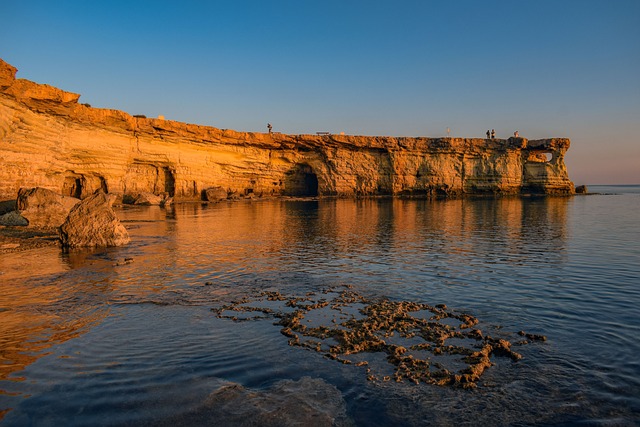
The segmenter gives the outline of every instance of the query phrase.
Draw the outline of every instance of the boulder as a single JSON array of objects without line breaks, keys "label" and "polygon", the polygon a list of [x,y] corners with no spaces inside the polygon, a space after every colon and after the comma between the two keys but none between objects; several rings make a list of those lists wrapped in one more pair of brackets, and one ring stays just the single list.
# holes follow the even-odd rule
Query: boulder
[{"label": "boulder", "polygon": [[5,214],[13,211],[16,210],[16,200],[8,200],[4,201],[0,201],[0,215],[4,215]]},{"label": "boulder", "polygon": [[219,187],[212,187],[205,190],[206,200],[212,202],[216,202],[228,199],[228,194],[227,190],[222,187],[218,186]]},{"label": "boulder", "polygon": [[173,197],[168,197],[162,200],[164,201],[161,202],[161,206],[167,208],[165,207],[169,207],[173,205],[173,201],[174,201]]},{"label": "boulder", "polygon": [[575,193],[578,194],[585,194],[589,191],[588,190],[586,185],[582,185],[575,187]]},{"label": "boulder", "polygon": [[137,205],[152,206],[157,206],[161,205],[164,199],[163,196],[156,195],[152,193],[142,192],[133,197],[133,203],[131,204]]},{"label": "boulder", "polygon": [[16,209],[22,217],[26,218],[30,227],[51,228],[59,227],[65,220],[70,211],[80,200],[72,197],[59,195],[53,191],[39,187],[33,188],[20,188],[16,204]]},{"label": "boulder", "polygon": [[59,230],[59,234],[63,247],[98,247],[119,246],[127,244],[130,240],[128,232],[118,219],[112,207],[114,201],[116,197],[106,194],[101,190],[97,190],[94,194],[85,199],[73,208]]},{"label": "boulder", "polygon": [[0,216],[0,225],[5,226],[25,226],[30,225],[28,221],[16,211],[13,211]]}]

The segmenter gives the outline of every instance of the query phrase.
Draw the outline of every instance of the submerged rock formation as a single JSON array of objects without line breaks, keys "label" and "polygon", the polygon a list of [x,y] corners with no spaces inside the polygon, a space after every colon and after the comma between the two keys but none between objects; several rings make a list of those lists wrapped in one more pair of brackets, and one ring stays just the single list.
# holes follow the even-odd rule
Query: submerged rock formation
[{"label": "submerged rock formation", "polygon": [[355,425],[347,415],[346,404],[340,391],[334,386],[318,378],[304,377],[297,381],[281,380],[265,391],[248,389],[237,383],[223,383],[207,397],[203,404],[192,411],[170,422],[180,425],[190,425],[205,424],[235,426],[302,426],[309,427],[332,426],[351,426]]},{"label": "submerged rock formation", "polygon": [[221,187],[231,194],[247,195],[338,196],[373,195],[455,195],[485,193],[508,194],[532,193],[547,194],[572,194],[574,190],[564,163],[564,155],[570,145],[569,139],[559,138],[530,141],[524,138],[494,139],[467,138],[377,137],[342,135],[294,135],[241,132],[131,115],[121,111],[95,108],[78,103],[79,96],[53,87],[15,78],[16,69],[0,59],[0,200],[12,197],[20,187],[46,187],[61,194],[83,199],[99,188],[108,193],[135,194],[145,192],[157,194],[166,193],[177,200],[203,198],[205,189]]}]

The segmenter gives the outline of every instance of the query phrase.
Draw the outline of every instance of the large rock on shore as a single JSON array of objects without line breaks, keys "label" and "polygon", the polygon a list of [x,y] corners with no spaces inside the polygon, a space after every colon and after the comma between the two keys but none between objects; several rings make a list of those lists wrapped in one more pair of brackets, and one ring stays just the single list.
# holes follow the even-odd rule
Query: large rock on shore
[{"label": "large rock on shore", "polygon": [[158,206],[162,204],[164,200],[164,197],[156,194],[146,192],[142,192],[135,196],[133,203],[135,205],[154,206]]},{"label": "large rock on shore", "polygon": [[59,234],[63,247],[99,247],[120,246],[129,243],[130,238],[126,229],[120,222],[112,208],[115,196],[105,194],[101,189],[81,202],[73,208],[59,230]]},{"label": "large rock on shore", "polygon": [[212,187],[205,190],[205,196],[207,201],[212,202],[217,202],[225,200],[228,198],[228,194],[227,190],[222,187],[218,186],[216,187]]},{"label": "large rock on shore", "polygon": [[14,200],[7,200],[5,201],[0,201],[0,215],[3,215],[10,212],[15,211],[16,207],[16,201]]},{"label": "large rock on shore", "polygon": [[5,226],[28,226],[29,222],[22,216],[16,211],[12,211],[7,213],[0,216],[0,225]]},{"label": "large rock on shore", "polygon": [[64,222],[72,208],[81,201],[73,197],[63,196],[58,194],[48,189],[39,187],[34,188],[20,188],[16,203],[16,210],[27,220],[30,227],[49,228],[59,227]]}]

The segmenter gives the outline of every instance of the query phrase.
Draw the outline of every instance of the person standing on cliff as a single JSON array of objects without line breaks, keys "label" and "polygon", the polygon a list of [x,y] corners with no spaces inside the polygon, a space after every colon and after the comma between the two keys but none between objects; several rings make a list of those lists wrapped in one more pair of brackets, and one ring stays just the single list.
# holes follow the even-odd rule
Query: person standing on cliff
[{"label": "person standing on cliff", "polygon": [[489,139],[490,139],[490,132],[488,129],[486,132],[486,138]]},{"label": "person standing on cliff", "polygon": [[491,139],[494,139],[495,137],[495,131],[493,128],[491,131]]},{"label": "person standing on cliff", "polygon": [[272,133],[272,127],[271,123],[268,123],[267,126],[269,135],[270,134]]},{"label": "person standing on cliff", "polygon": [[519,136],[519,131],[516,130],[514,133],[514,137],[518,138]]}]

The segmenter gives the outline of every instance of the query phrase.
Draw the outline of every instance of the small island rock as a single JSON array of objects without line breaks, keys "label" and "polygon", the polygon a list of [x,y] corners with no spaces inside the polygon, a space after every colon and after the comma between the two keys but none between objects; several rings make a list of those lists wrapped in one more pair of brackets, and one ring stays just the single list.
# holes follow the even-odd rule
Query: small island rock
[{"label": "small island rock", "polygon": [[585,194],[589,191],[588,190],[586,185],[580,185],[575,188],[575,193],[578,194]]}]

